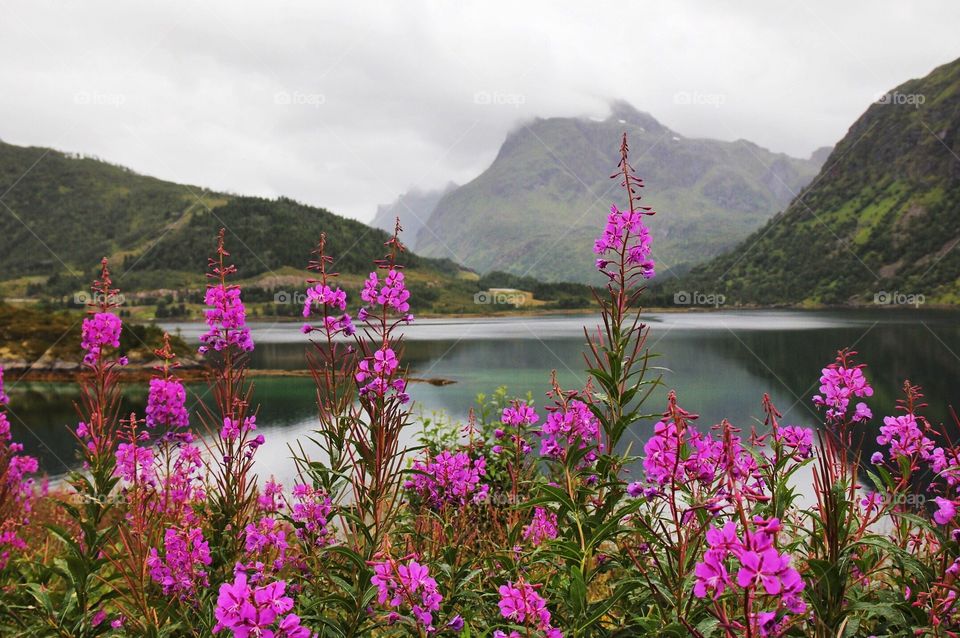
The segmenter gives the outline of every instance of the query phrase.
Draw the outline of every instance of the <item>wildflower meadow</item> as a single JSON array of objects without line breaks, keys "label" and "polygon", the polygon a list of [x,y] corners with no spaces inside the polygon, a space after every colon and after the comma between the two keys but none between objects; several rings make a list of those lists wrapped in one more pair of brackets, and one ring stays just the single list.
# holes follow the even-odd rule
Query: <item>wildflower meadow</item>
[{"label": "wildflower meadow", "polygon": [[[158,349],[145,414],[119,413],[125,359],[119,355],[120,319],[108,262],[104,259],[82,332],[83,365],[76,422],[70,429],[83,466],[62,479],[40,479],[37,462],[12,440],[8,416],[0,409],[0,636],[105,636],[279,638],[387,636],[576,637],[959,636],[960,612],[956,604],[960,571],[960,526],[957,519],[960,449],[925,416],[923,390],[904,379],[897,413],[880,415],[871,408],[870,355],[842,348],[824,365],[817,395],[808,397],[823,419],[816,430],[786,423],[767,395],[755,397],[762,424],[702,423],[684,397],[671,390],[662,406],[649,399],[663,382],[639,312],[646,283],[654,274],[650,231],[655,212],[641,204],[642,182],[631,167],[625,134],[615,174],[621,196],[597,229],[595,265],[608,282],[595,292],[600,317],[583,331],[586,387],[564,389],[555,379],[544,403],[495,393],[463,423],[428,430],[406,445],[418,425],[408,390],[401,327],[412,322],[399,223],[356,300],[339,288],[324,235],[309,258],[302,331],[316,391],[317,417],[314,434],[289,450],[298,480],[286,486],[257,473],[257,451],[264,443],[247,367],[255,345],[223,230],[214,244],[205,299],[207,332],[199,339],[210,391],[198,418],[191,418],[177,356],[169,339]],[[863,459],[864,441],[882,449]],[[0,377],[0,406],[9,405]]]}]

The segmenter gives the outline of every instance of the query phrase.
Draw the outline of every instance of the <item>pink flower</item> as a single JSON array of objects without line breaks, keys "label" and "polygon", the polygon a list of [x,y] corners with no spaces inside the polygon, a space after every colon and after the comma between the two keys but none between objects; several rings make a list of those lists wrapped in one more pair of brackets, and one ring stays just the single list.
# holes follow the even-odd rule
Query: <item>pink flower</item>
[{"label": "pink flower", "polygon": [[714,592],[714,599],[718,598],[729,584],[729,576],[723,562],[725,555],[717,550],[708,550],[704,555],[704,561],[696,564],[694,572],[697,579],[694,588],[694,595],[700,598],[705,597],[710,590]]},{"label": "pink flower", "polygon": [[530,541],[533,546],[539,546],[544,540],[556,538],[558,533],[557,520],[557,515],[542,507],[535,507],[533,517],[530,524],[523,528],[523,538]]},{"label": "pink flower", "polygon": [[[614,204],[610,210],[603,234],[595,240],[594,251],[597,255],[605,255],[611,252],[624,254],[628,265],[639,268],[642,276],[646,279],[654,277],[654,262],[650,259],[651,245],[650,230],[643,224],[643,216],[649,214],[649,207],[632,212],[619,210]],[[613,261],[602,258],[596,261],[597,269],[606,273],[606,268]]]},{"label": "pink flower", "polygon": [[405,482],[404,487],[417,493],[419,497],[433,507],[439,508],[447,504],[463,505],[470,499],[481,493],[486,495],[486,491],[480,483],[482,477],[486,475],[486,459],[482,456],[474,460],[464,451],[453,453],[445,449],[432,459],[428,457],[425,461],[415,461],[412,468],[415,472],[409,480]]},{"label": "pink flower", "polygon": [[370,582],[378,588],[378,604],[390,608],[399,609],[409,606],[411,614],[417,623],[429,632],[433,631],[433,612],[439,611],[442,597],[437,590],[437,583],[429,574],[428,567],[412,560],[405,564],[390,558],[373,564],[374,574]]},{"label": "pink flower", "polygon": [[956,515],[956,504],[952,501],[948,499],[940,497],[934,499],[938,509],[933,516],[935,522],[939,525],[947,525],[953,520]]},{"label": "pink flower", "polygon": [[180,381],[175,379],[154,378],[150,380],[148,399],[146,410],[146,423],[148,427],[162,427],[183,428],[189,424],[189,417],[186,407],[186,393],[184,387]]},{"label": "pink flower", "polygon": [[219,352],[232,346],[247,352],[254,350],[254,344],[245,321],[246,311],[241,298],[240,287],[221,284],[208,286],[205,296],[205,304],[210,307],[205,310],[205,319],[209,330],[199,338],[202,344],[198,352],[205,353],[210,347]]},{"label": "pink flower", "polygon": [[110,313],[101,312],[92,315],[84,319],[82,324],[81,347],[87,352],[83,361],[89,365],[93,365],[99,360],[103,348],[107,346],[118,348],[122,325],[121,319]]},{"label": "pink flower", "polygon": [[523,625],[547,632],[555,632],[547,635],[561,635],[550,625],[551,615],[547,608],[545,599],[538,594],[535,587],[525,582],[521,579],[515,583],[510,582],[499,587],[500,600],[498,604],[502,616],[516,624]]},{"label": "pink flower", "polygon": [[176,595],[183,599],[191,597],[195,592],[197,587],[209,587],[206,569],[212,562],[208,544],[199,528],[179,529],[169,528],[165,531],[164,542],[164,554],[162,558],[157,548],[152,548],[146,561],[152,579],[161,586],[165,595]]}]

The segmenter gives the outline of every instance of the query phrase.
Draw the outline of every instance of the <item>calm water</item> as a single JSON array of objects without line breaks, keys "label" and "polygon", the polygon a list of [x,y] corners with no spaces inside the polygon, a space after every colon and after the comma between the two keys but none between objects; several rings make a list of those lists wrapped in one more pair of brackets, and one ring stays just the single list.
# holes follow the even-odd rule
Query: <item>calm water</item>
[{"label": "calm water", "polygon": [[[960,406],[960,357],[960,313],[921,311],[739,311],[725,312],[644,315],[650,326],[649,349],[662,355],[653,362],[660,367],[667,386],[676,389],[682,406],[701,415],[700,423],[706,426],[725,418],[746,429],[763,417],[759,404],[763,393],[768,391],[788,423],[814,425],[817,419],[808,399],[817,391],[820,368],[831,360],[839,347],[854,345],[877,392],[869,403],[877,416],[891,413],[904,378],[923,386],[930,405],[926,413],[936,422],[950,421],[948,405]],[[410,392],[418,409],[426,414],[438,411],[463,420],[479,392],[489,392],[502,384],[518,395],[530,391],[541,404],[554,368],[565,388],[583,386],[583,326],[596,324],[592,316],[559,316],[555,317],[422,320],[405,329],[406,354],[412,377],[452,379],[453,385],[410,384]],[[8,381],[15,435],[52,475],[74,464],[73,440],[65,426],[77,422],[73,405],[79,394],[71,384],[23,382]],[[288,445],[314,428],[316,421],[312,380],[307,377],[256,377],[255,399],[261,404],[258,422],[268,441],[258,454],[258,472],[287,479],[292,471]],[[303,369],[305,338],[295,324],[259,325],[252,329],[257,346],[251,366],[272,369]],[[142,413],[147,387],[134,385],[126,394],[127,410]],[[197,323],[168,326],[193,342],[203,329]],[[652,422],[637,423],[631,436],[641,442],[652,428]],[[666,389],[652,396],[648,411],[662,412]],[[193,402],[206,390],[200,384],[188,386]]]}]

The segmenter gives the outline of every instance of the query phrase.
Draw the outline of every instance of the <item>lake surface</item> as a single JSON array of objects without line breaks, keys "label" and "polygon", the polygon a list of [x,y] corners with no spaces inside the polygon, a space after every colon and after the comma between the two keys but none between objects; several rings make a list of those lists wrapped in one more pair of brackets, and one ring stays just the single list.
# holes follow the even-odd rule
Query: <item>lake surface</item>
[{"label": "lake surface", "polygon": [[[842,346],[854,346],[877,393],[868,401],[877,418],[892,413],[905,377],[923,387],[929,406],[927,413],[934,422],[952,422],[947,405],[960,406],[960,313],[910,310],[788,311],[765,310],[643,314],[650,328],[648,348],[661,356],[653,361],[661,370],[666,387],[655,393],[646,406],[648,412],[662,412],[667,388],[676,388],[681,406],[700,415],[701,428],[727,418],[745,430],[762,420],[761,397],[767,391],[783,414],[783,423],[815,426],[819,420],[809,398],[817,392],[819,372]],[[596,326],[597,316],[566,316],[460,319],[425,319],[405,328],[405,360],[413,377],[450,379],[453,385],[409,384],[416,410],[427,415],[440,411],[455,419],[464,419],[478,394],[503,385],[516,395],[530,391],[541,406],[554,368],[564,388],[581,388],[586,380],[583,370],[583,325]],[[74,440],[65,427],[77,423],[73,404],[79,396],[75,385],[62,383],[17,382],[12,376],[7,380],[14,436],[25,445],[27,452],[40,457],[42,468],[54,476],[75,465]],[[255,400],[260,403],[258,423],[268,442],[258,453],[257,472],[289,481],[293,471],[288,445],[317,427],[312,378],[306,377],[255,377]],[[257,347],[250,362],[253,368],[303,370],[306,337],[299,332],[299,324],[263,324],[251,324]],[[144,412],[146,385],[132,385],[125,393],[125,411]],[[203,330],[203,324],[172,324],[165,327],[194,343]],[[650,421],[637,424],[627,436],[641,443],[654,427]],[[192,404],[206,391],[203,384],[188,385]]]}]

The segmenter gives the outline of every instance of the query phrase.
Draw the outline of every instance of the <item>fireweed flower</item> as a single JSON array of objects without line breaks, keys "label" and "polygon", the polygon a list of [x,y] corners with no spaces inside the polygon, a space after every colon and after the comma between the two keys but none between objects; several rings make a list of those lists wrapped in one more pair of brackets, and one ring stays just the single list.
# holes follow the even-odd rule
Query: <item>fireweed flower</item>
[{"label": "fireweed flower", "polygon": [[813,429],[797,426],[787,426],[775,431],[776,441],[789,450],[792,450],[799,458],[804,459],[809,458],[812,452],[813,436]]},{"label": "fireweed flower", "polygon": [[156,482],[153,451],[150,447],[139,446],[134,442],[119,443],[115,453],[116,463],[114,475],[130,483],[138,481],[143,484],[152,485]]},{"label": "fireweed flower", "polygon": [[898,417],[890,416],[884,418],[884,425],[880,427],[880,435],[876,440],[879,445],[889,445],[890,458],[908,458],[918,454],[925,459],[930,458],[934,450],[934,442],[923,435],[914,415],[906,414]]},{"label": "fireweed flower", "polygon": [[[309,333],[315,330],[322,330],[331,336],[341,333],[347,336],[353,335],[355,331],[351,316],[345,312],[347,303],[347,297],[345,292],[339,288],[333,289],[327,285],[321,283],[307,289],[305,302],[302,314],[305,319],[309,319],[315,307],[322,313],[322,328],[317,328],[308,323],[304,324],[302,332]],[[338,316],[329,312],[332,310],[339,311]]]},{"label": "fireweed flower", "polygon": [[146,414],[146,423],[148,427],[158,427],[181,428],[186,427],[189,423],[189,417],[186,407],[186,393],[183,385],[179,380],[172,378],[154,378],[150,380]]},{"label": "fireweed flower", "polygon": [[429,568],[412,559],[405,564],[388,557],[382,561],[372,563],[374,574],[370,581],[378,590],[377,602],[381,606],[398,610],[408,608],[416,623],[429,632],[433,631],[433,612],[439,611],[442,596],[437,592],[437,583],[429,574]]},{"label": "fireweed flower", "polygon": [[277,555],[273,567],[278,570],[282,568],[286,560],[286,552],[288,548],[285,531],[277,521],[270,517],[263,517],[256,525],[248,524],[245,529],[245,550],[251,554],[261,554],[275,550]]},{"label": "fireweed flower", "polygon": [[266,638],[308,638],[311,634],[308,628],[301,625],[299,617],[290,612],[294,605],[293,599],[285,594],[286,582],[276,581],[255,588],[250,586],[245,573],[238,573],[233,583],[224,583],[220,588],[215,611],[216,624],[213,629],[214,634],[226,629],[230,630],[235,638],[261,637]]},{"label": "fireweed flower", "polygon": [[332,511],[332,501],[324,491],[302,484],[296,484],[293,489],[292,495],[294,501],[291,507],[291,517],[295,524],[295,533],[302,542],[319,547],[331,544],[334,540],[334,534],[328,527],[329,518]]},{"label": "fireweed flower", "polygon": [[533,546],[538,546],[545,540],[556,538],[558,534],[557,515],[542,507],[535,507],[533,517],[529,525],[525,526],[523,530],[523,538],[530,541]]},{"label": "fireweed flower", "polygon": [[169,528],[165,531],[163,556],[156,548],[151,548],[146,563],[152,579],[162,587],[165,596],[175,595],[183,599],[191,598],[198,587],[207,588],[209,584],[206,568],[212,563],[208,544],[199,528],[194,527],[187,529],[179,529]]},{"label": "fireweed flower", "polygon": [[404,483],[405,488],[414,492],[425,502],[432,507],[441,508],[445,505],[463,505],[471,499],[480,500],[486,497],[489,487],[480,483],[482,477],[486,475],[486,459],[482,456],[474,460],[464,451],[455,453],[445,450],[434,457],[415,461],[412,467],[414,471],[412,478]]},{"label": "fireweed flower", "polygon": [[395,312],[405,315],[404,320],[408,322],[413,320],[413,316],[408,314],[410,307],[408,301],[411,293],[406,289],[403,272],[395,268],[390,268],[381,285],[377,272],[371,272],[365,282],[361,295],[361,299],[366,302],[392,308]]},{"label": "fireweed flower", "polygon": [[29,523],[32,506],[32,498],[34,493],[33,479],[28,477],[38,471],[38,462],[36,458],[21,454],[24,448],[22,444],[13,442],[8,418],[3,408],[10,400],[5,391],[2,366],[0,368],[0,460],[6,460],[6,468],[0,463],[0,490],[3,494],[3,518],[0,518],[0,571],[6,567],[13,552],[21,552],[27,548],[25,541],[18,535],[18,531]]},{"label": "fireweed flower", "polygon": [[[848,362],[847,357],[855,353],[841,353],[835,362],[822,369],[820,380],[820,394],[813,397],[813,404],[825,407],[827,420],[831,422],[841,422],[846,418],[851,398],[871,397],[874,391],[865,378],[861,365],[853,365]],[[856,405],[852,420],[856,422],[864,422],[872,418],[872,414],[867,405],[861,402]]]},{"label": "fireweed flower", "polygon": [[594,253],[600,256],[596,263],[598,270],[609,275],[605,269],[614,261],[603,257],[615,253],[624,253],[627,265],[639,267],[644,278],[649,279],[655,275],[655,264],[650,258],[651,244],[650,232],[643,222],[643,216],[649,213],[650,209],[645,207],[634,212],[618,210],[616,206],[612,204],[603,233],[594,243]]},{"label": "fireweed flower", "polygon": [[406,393],[406,381],[401,377],[394,377],[399,367],[399,361],[393,349],[385,345],[374,352],[373,356],[360,360],[355,377],[357,383],[362,384],[358,392],[363,398],[370,395],[383,396],[392,392],[396,394],[402,404],[409,401],[409,397]]},{"label": "fireweed flower", "polygon": [[521,579],[515,583],[509,582],[498,588],[500,599],[498,604],[502,617],[512,622],[542,631],[550,638],[562,638],[562,634],[559,630],[552,627],[550,623],[551,615],[547,608],[545,599],[539,595],[534,587]]},{"label": "fireweed flower", "polygon": [[100,312],[85,318],[82,323],[81,346],[86,352],[84,363],[94,366],[100,358],[104,347],[110,346],[118,349],[122,325],[120,318],[110,313]]},{"label": "fireweed flower", "polygon": [[246,310],[241,298],[240,287],[220,283],[208,286],[205,296],[205,304],[210,307],[204,311],[208,331],[199,338],[202,344],[199,349],[200,354],[205,353],[211,348],[216,351],[221,351],[233,345],[248,353],[254,349],[254,344],[246,323]]},{"label": "fireweed flower", "polygon": [[939,525],[947,525],[956,517],[956,505],[954,501],[941,497],[937,497],[934,499],[938,509],[933,515],[934,521]]},{"label": "fireweed flower", "polygon": [[603,452],[603,447],[600,441],[600,423],[584,402],[573,398],[563,407],[550,413],[540,432],[541,438],[541,455],[557,458],[565,458],[567,449],[575,446],[581,449],[593,447],[584,458],[584,463],[588,464],[596,460],[598,452]]}]

